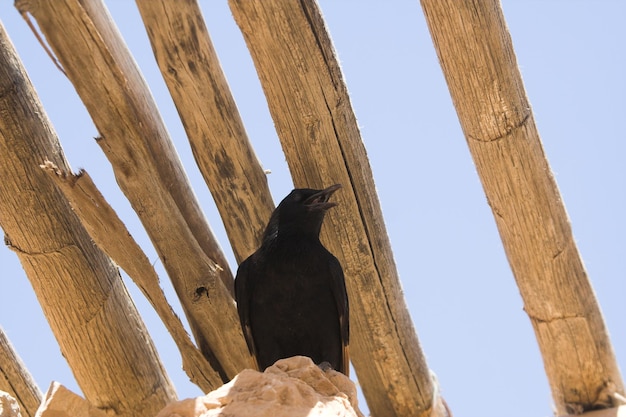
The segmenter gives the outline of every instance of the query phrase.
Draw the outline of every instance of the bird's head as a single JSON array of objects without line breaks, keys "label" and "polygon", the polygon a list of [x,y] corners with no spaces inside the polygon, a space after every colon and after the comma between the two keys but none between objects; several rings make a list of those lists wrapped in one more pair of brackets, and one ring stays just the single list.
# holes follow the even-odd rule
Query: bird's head
[{"label": "bird's head", "polygon": [[337,203],[328,201],[334,192],[341,188],[341,184],[336,184],[322,190],[310,189],[295,189],[288,195],[284,198],[275,210],[271,217],[266,234],[270,233],[272,234],[284,232],[299,232],[319,234],[324,216],[327,210],[337,205]]}]

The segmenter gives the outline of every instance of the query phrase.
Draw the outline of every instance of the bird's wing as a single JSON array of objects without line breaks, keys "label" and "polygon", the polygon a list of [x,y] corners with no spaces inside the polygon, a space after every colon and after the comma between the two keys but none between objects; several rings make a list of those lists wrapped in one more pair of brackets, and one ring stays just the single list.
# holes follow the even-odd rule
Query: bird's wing
[{"label": "bird's wing", "polygon": [[235,280],[235,296],[237,303],[237,308],[243,333],[250,353],[252,355],[258,370],[258,364],[256,361],[256,349],[252,335],[250,324],[250,302],[253,289],[254,281],[249,275],[249,267],[251,262],[250,257],[241,263],[238,268]]},{"label": "bird's wing", "polygon": [[333,257],[330,262],[331,280],[332,291],[335,299],[339,317],[342,346],[342,367],[339,371],[349,377],[349,365],[350,361],[348,348],[349,344],[349,308],[348,299],[342,267],[337,259]]}]

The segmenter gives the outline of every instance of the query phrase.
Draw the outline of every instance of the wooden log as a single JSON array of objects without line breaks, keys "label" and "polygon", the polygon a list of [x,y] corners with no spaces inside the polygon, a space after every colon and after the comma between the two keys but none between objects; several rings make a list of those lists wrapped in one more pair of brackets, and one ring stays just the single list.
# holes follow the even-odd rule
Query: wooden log
[{"label": "wooden log", "polygon": [[264,229],[274,207],[265,174],[250,144],[242,121],[210,38],[197,1],[137,0],[137,4],[147,31],[158,64],[185,128],[197,164],[212,194],[228,235],[236,259],[239,264],[258,248]]},{"label": "wooden log", "polygon": [[176,399],[176,395],[144,325],[129,296],[117,269],[108,257],[96,247],[65,199],[51,180],[38,166],[47,158],[65,170],[69,169],[57,137],[9,40],[0,25],[0,109],[0,196],[0,225],[4,231],[6,244],[16,253],[30,281],[59,345],[87,399],[95,406],[117,416],[142,416],[154,414],[167,403]]},{"label": "wooden log", "polygon": [[469,147],[500,233],[509,262],[524,301],[524,308],[530,319],[537,337],[558,414],[576,413],[614,405],[613,393],[624,393],[624,387],[600,309],[576,246],[567,214],[544,152],[525,91],[499,0],[486,0],[462,2],[433,0],[422,0],[422,5],[445,77]]},{"label": "wooden log", "polygon": [[99,0],[66,0],[55,2],[29,0],[15,2],[22,14],[31,13],[89,112],[101,136],[98,142],[112,165],[117,182],[141,220],[174,286],[199,348],[225,382],[234,376],[241,370],[251,366],[250,357],[241,331],[233,297],[233,278],[224,255],[215,239],[191,189],[183,168],[164,125],[152,96],[103,3]]},{"label": "wooden log", "polygon": [[159,278],[154,268],[143,251],[132,237],[121,220],[99,191],[86,171],[82,170],[76,175],[62,171],[48,160],[42,167],[51,175],[57,185],[69,202],[71,206],[94,241],[117,265],[124,269],[146,297],[157,313],[175,342],[182,356],[184,369],[192,382],[206,392],[221,384],[221,377],[210,365],[191,340],[182,323],[169,304],[159,283]]},{"label": "wooden log", "polygon": [[[42,394],[39,388],[34,381],[21,359],[15,351],[9,340],[0,326],[0,391],[4,391],[13,397],[18,403],[23,417],[34,417],[42,398]],[[3,296],[10,296],[5,292]]]},{"label": "wooden log", "polygon": [[412,416],[445,415],[438,398],[433,402],[434,389],[428,368],[407,309],[391,251],[367,156],[334,51],[319,10],[314,1],[267,0],[261,1],[229,0],[230,7],[247,43],[258,73],[296,186],[320,188],[339,182],[345,187],[332,197],[340,205],[329,212],[322,234],[323,243],[340,259],[346,275],[351,311],[351,332],[350,349],[352,361],[372,415],[377,416]]}]

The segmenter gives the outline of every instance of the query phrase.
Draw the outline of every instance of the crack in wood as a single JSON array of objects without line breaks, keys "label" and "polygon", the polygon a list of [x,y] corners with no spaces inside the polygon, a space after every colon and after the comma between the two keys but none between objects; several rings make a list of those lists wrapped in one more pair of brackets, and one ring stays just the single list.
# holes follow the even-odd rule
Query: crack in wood
[{"label": "crack in wood", "polygon": [[530,108],[527,108],[523,118],[517,123],[512,125],[504,125],[504,133],[500,133],[500,129],[498,129],[498,132],[495,136],[491,137],[487,135],[483,138],[484,137],[475,136],[468,133],[466,136],[468,140],[485,143],[491,142],[495,142],[503,140],[511,136],[518,130],[526,126],[532,115]]},{"label": "crack in wood", "polygon": [[67,244],[55,249],[36,251],[30,251],[23,248],[13,243],[7,235],[5,235],[4,240],[5,245],[12,251],[19,255],[28,256],[44,256],[56,254],[62,254],[66,249],[73,248],[78,248],[77,244]]},{"label": "crack in wood", "polygon": [[558,321],[576,319],[587,319],[587,317],[581,314],[567,314],[557,315],[553,317],[543,318],[531,313],[525,309],[528,316],[533,322],[540,324],[551,324]]}]

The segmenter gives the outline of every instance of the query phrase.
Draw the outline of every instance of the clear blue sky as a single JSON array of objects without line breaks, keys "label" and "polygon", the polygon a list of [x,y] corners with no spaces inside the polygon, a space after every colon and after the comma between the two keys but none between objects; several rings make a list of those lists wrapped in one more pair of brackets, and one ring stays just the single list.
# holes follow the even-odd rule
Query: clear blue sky
[{"label": "clear blue sky", "polygon": [[[552,402],[537,344],[508,264],[489,208],[454,111],[418,1],[324,1],[320,3],[337,50],[374,173],[377,188],[408,305],[429,365],[438,376],[444,396],[456,416],[552,416]],[[503,6],[534,115],[552,168],[573,225],[574,235],[605,317],[622,371],[626,368],[626,251],[626,135],[623,128],[626,112],[625,1],[522,1],[504,0]],[[166,276],[136,216],[117,187],[108,162],[93,139],[98,134],[71,85],[52,64],[9,1],[0,4],[0,18],[13,41],[53,123],[73,169],[86,168],[159,270],[169,295],[173,294]],[[270,187],[277,202],[293,187],[248,51],[224,1],[203,4],[206,22],[250,137],[264,168],[271,169]],[[49,329],[16,255],[0,246],[1,284],[0,323],[43,391],[53,379],[79,391]],[[235,264],[211,197],[195,165],[180,122],[155,63],[135,5],[131,1],[111,0],[106,3],[146,78],[207,217],[235,269]],[[180,355],[153,311],[130,281],[126,280],[181,398],[200,394],[180,369]]]}]

